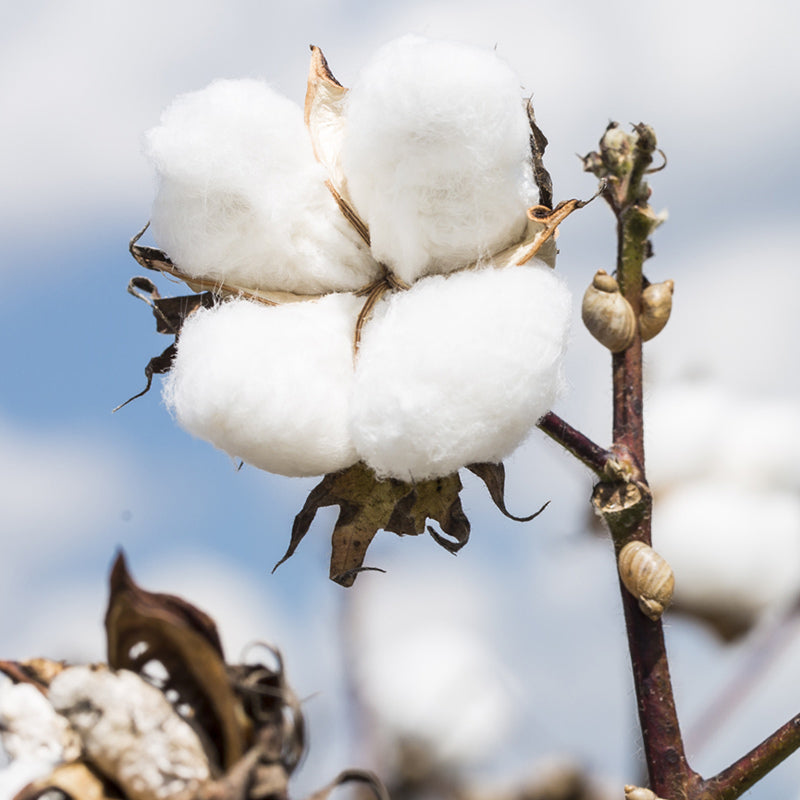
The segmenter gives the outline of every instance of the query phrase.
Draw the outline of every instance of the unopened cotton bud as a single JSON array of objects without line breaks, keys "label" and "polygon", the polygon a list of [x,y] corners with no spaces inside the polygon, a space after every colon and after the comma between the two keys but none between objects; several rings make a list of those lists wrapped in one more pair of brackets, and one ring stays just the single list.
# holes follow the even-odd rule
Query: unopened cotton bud
[{"label": "unopened cotton bud", "polygon": [[178,97],[162,116],[160,125],[146,134],[146,154],[157,169],[158,189],[150,219],[155,240],[182,272],[190,276],[230,284],[236,287],[311,293],[362,288],[379,272],[365,245],[342,215],[325,184],[327,175],[314,157],[300,107],[256,80],[218,80],[205,89]]},{"label": "unopened cotton bud", "polygon": [[490,268],[422,279],[408,291],[396,293],[378,308],[364,329],[358,355],[350,428],[359,456],[380,475],[407,480],[420,480],[445,475],[473,462],[501,462],[524,440],[533,426],[551,407],[562,388],[562,365],[570,314],[570,294],[560,278],[549,268],[538,263],[526,267]]},{"label": "unopened cotton bud", "polygon": [[493,254],[517,241],[526,229],[526,208],[537,203],[530,159],[530,131],[518,77],[492,52],[465,45],[406,36],[381,48],[348,92],[342,162],[349,192],[358,213],[369,226],[373,254],[408,284],[423,275],[448,272]]},{"label": "unopened cotton bud", "polygon": [[243,300],[231,300],[211,309],[197,311],[184,324],[178,343],[178,352],[164,386],[164,399],[182,427],[233,456],[261,469],[289,476],[309,476],[338,471],[358,460],[347,426],[349,400],[353,378],[353,345],[356,320],[364,299],[348,294],[332,294],[317,300],[272,307]]},{"label": "unopened cotton bud", "polygon": [[81,738],[87,759],[119,786],[129,800],[166,800],[189,797],[210,777],[208,762],[198,736],[188,723],[180,717],[161,692],[134,673],[124,670],[114,672],[102,667],[78,666],[64,669],[50,685],[49,696],[54,707],[68,719]]}]

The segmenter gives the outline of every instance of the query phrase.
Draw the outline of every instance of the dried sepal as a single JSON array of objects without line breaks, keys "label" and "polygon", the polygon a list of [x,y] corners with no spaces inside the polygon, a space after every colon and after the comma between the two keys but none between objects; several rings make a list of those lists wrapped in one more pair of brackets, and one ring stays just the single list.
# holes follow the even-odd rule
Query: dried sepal
[{"label": "dried sepal", "polygon": [[504,516],[515,521],[522,522],[530,521],[542,513],[550,501],[545,502],[536,512],[526,516],[515,516],[507,510],[504,497],[505,491],[505,469],[503,463],[476,463],[467,465],[467,469],[481,479],[486,486],[492,500]]},{"label": "dried sepal", "polygon": [[227,769],[243,755],[252,735],[252,726],[231,686],[215,624],[207,615],[179,597],[143,590],[134,582],[127,569],[124,556],[120,553],[114,564],[110,579],[110,598],[105,620],[109,665],[116,669],[127,669],[139,674],[147,674],[147,666],[153,662],[160,663],[168,675],[162,691],[174,690],[179,698],[178,705],[188,705],[194,721],[203,731],[206,743],[212,748],[211,757],[222,769]]},{"label": "dried sepal", "polygon": [[[403,535],[416,535],[429,532],[439,544],[454,552],[461,548],[469,538],[469,523],[462,509],[459,496],[462,485],[456,473],[444,478],[410,484],[393,479],[380,480],[365,464],[360,462],[344,470],[326,475],[311,492],[294,522],[289,547],[274,569],[291,557],[308,531],[318,509],[338,504],[340,511],[333,533],[330,578],[344,587],[352,585],[363,564],[368,546],[380,529]],[[425,525],[428,519],[438,521],[445,537]]]},{"label": "dried sepal", "polygon": [[275,290],[263,290],[248,286],[190,276],[183,272],[163,251],[153,247],[139,245],[138,242],[149,226],[148,222],[130,241],[129,250],[134,259],[144,268],[163,273],[179,279],[195,292],[210,292],[215,298],[230,297],[243,297],[249,300],[272,306],[293,302],[299,302],[317,299],[323,296],[322,294],[304,294]]},{"label": "dried sepal", "polygon": [[345,102],[347,91],[334,77],[320,48],[313,45],[304,108],[304,117],[309,133],[315,158],[327,169],[328,177],[327,185],[345,217],[369,246],[370,240],[368,227],[358,215],[348,193],[346,177],[341,164],[341,148],[345,125]]}]

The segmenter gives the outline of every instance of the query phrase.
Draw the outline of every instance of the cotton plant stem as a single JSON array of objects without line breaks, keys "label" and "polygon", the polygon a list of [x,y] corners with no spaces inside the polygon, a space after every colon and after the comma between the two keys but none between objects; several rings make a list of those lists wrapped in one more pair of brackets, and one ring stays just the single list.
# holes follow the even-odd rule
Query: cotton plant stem
[{"label": "cotton plant stem", "polygon": [[552,412],[547,412],[538,423],[538,427],[591,470],[599,477],[603,474],[609,461],[614,456],[611,452],[598,445]]},{"label": "cotton plant stem", "polygon": [[[703,780],[688,767],[675,706],[661,621],[648,618],[640,609],[637,599],[620,583],[644,751],[651,787],[662,798],[684,798]],[[637,325],[633,341],[626,349],[612,356],[613,394],[613,451],[619,454],[617,471],[595,487],[593,503],[609,526],[616,555],[629,541],[638,540],[650,545],[652,500],[645,476],[642,388],[642,344]],[[658,222],[648,203],[649,190],[644,180],[656,148],[655,133],[645,125],[635,126],[633,134],[625,134],[613,123],[601,140],[599,151],[584,158],[584,167],[606,182],[601,192],[617,218],[617,280],[620,290],[632,307],[637,320],[640,312],[644,262],[649,252],[649,237]]]}]

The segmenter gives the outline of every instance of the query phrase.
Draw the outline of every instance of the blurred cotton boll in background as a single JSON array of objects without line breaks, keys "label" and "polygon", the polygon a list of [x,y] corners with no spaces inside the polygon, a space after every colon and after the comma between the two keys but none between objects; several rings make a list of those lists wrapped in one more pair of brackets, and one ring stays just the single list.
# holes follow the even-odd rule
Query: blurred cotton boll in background
[{"label": "blurred cotton boll in background", "polygon": [[248,464],[282,475],[305,476],[334,472],[358,460],[347,427],[348,407],[353,377],[353,332],[363,300],[349,294],[332,294],[315,301],[292,303],[274,307],[243,300],[227,301],[212,309],[196,311],[184,324],[173,366],[164,385],[164,399],[182,427]]},{"label": "blurred cotton boll in background", "polygon": [[508,735],[514,721],[514,686],[500,662],[486,645],[485,617],[490,616],[474,590],[475,575],[440,573],[415,563],[412,582],[365,581],[358,594],[350,598],[353,642],[357,645],[354,658],[356,686],[364,699],[381,743],[388,747],[390,760],[396,754],[393,749],[397,739],[422,742],[434,761],[459,762],[474,768]]},{"label": "blurred cotton boll in background", "polygon": [[348,94],[342,160],[348,188],[357,211],[370,228],[372,252],[400,278],[409,283],[424,274],[447,272],[492,254],[521,238],[526,226],[526,208],[538,202],[530,162],[530,132],[519,79],[493,52],[464,45],[407,36],[388,44],[373,57]]},{"label": "blurred cotton boll in background", "polygon": [[378,474],[405,480],[420,480],[448,474],[470,463],[502,461],[524,440],[533,426],[551,407],[563,387],[562,365],[569,325],[572,299],[564,283],[550,268],[537,262],[530,266],[484,269],[422,279],[408,291],[394,294],[376,312],[364,330],[357,362],[350,427],[358,453]]},{"label": "blurred cotton boll in background", "polygon": [[794,405],[780,400],[742,397],[715,380],[696,380],[657,391],[647,407],[647,435],[648,469],[655,499],[653,538],[655,547],[670,563],[676,575],[675,607],[707,619],[727,638],[744,632],[766,614],[774,613],[796,599],[800,583],[800,469],[796,456],[800,445],[800,413]]},{"label": "blurred cotton boll in background", "polygon": [[162,115],[161,124],[146,134],[146,153],[158,173],[158,187],[151,218],[154,239],[178,267],[189,276],[229,283],[242,288],[275,289],[304,293],[359,289],[373,278],[378,269],[367,248],[343,216],[325,184],[326,173],[314,157],[300,107],[256,80],[219,80],[203,90],[179,96]]}]

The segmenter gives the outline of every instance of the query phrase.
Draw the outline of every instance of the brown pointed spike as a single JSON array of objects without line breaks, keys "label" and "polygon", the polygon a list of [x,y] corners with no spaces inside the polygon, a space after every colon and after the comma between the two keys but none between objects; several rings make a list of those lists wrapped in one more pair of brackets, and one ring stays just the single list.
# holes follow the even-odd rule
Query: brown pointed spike
[{"label": "brown pointed spike", "polygon": [[210,759],[225,770],[240,759],[250,743],[252,726],[230,682],[216,625],[211,617],[181,598],[170,594],[150,592],[138,586],[129,572],[124,554],[120,552],[115,559],[110,576],[110,596],[105,620],[109,666],[115,669],[128,669],[148,679],[147,666],[153,662],[160,664],[167,675],[166,684],[177,693],[176,707],[189,706],[193,720],[205,734],[204,741]]}]

